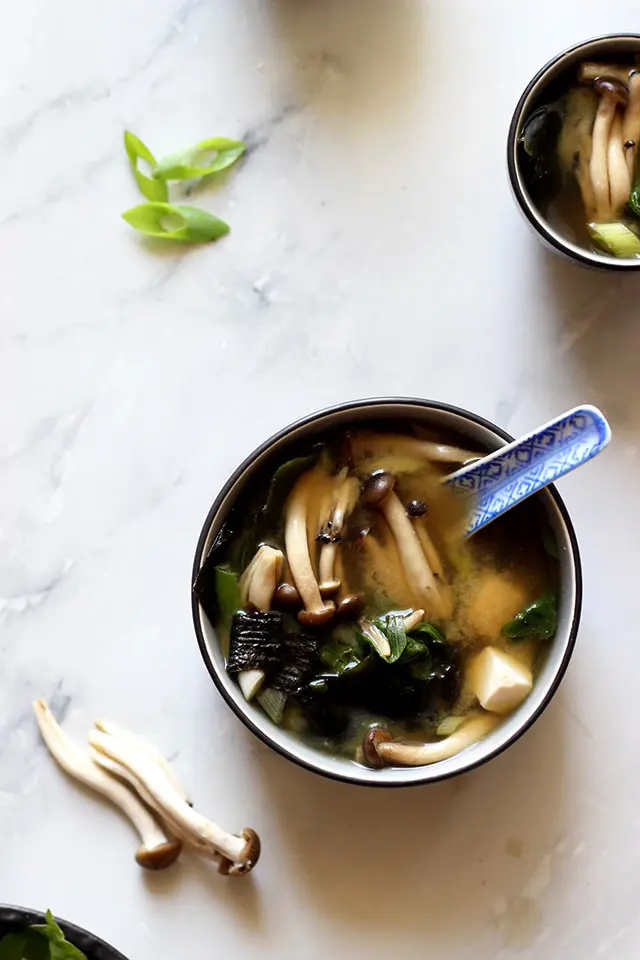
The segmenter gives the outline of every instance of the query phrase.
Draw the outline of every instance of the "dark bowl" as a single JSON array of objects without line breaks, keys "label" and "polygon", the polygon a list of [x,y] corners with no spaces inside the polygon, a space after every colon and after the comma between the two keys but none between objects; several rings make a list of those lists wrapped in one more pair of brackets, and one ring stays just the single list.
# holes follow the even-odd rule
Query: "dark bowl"
[{"label": "dark bowl", "polygon": [[[215,686],[226,702],[247,727],[265,743],[285,757],[314,772],[342,781],[370,786],[405,786],[441,780],[469,770],[497,755],[521,736],[538,718],[551,700],[567,668],[575,643],[581,611],[582,583],[579,553],[573,526],[562,500],[554,487],[550,486],[535,496],[545,511],[559,548],[561,593],[558,630],[531,694],[523,703],[483,740],[451,758],[429,766],[373,770],[319,751],[271,722],[258,705],[245,700],[238,686],[226,671],[224,658],[213,627],[192,590],[192,610],[195,629],[201,653]],[[367,421],[391,421],[396,425],[416,422],[464,435],[479,449],[494,450],[513,439],[509,434],[480,416],[450,405],[419,399],[392,398],[354,401],[313,414],[287,427],[266,441],[241,464],[225,484],[208,513],[197,544],[192,574],[194,582],[217,534],[233,506],[257,473],[270,472],[291,456],[296,447],[333,428],[345,428]]]},{"label": "dark bowl", "polygon": [[603,269],[621,271],[640,271],[640,259],[619,259],[592,251],[575,243],[557,230],[541,215],[531,197],[524,180],[519,160],[518,139],[523,123],[534,109],[544,101],[547,89],[560,75],[584,60],[604,61],[631,54],[640,54],[640,34],[614,34],[599,37],[579,43],[557,55],[538,71],[526,88],[517,105],[512,118],[508,134],[507,151],[508,174],[515,199],[528,222],[541,240],[554,251],[584,265]]},{"label": "dark bowl", "polygon": [[[56,916],[56,921],[60,926],[69,942],[83,952],[89,960],[126,960],[125,956],[100,938],[80,927],[61,919]],[[34,924],[42,924],[46,921],[44,913],[22,907],[0,904],[0,938],[9,933],[17,933]]]}]

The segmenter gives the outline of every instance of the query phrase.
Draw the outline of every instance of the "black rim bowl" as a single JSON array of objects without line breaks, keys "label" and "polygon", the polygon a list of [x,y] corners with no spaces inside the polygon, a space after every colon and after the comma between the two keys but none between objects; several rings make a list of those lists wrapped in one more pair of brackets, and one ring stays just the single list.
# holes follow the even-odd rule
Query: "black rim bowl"
[{"label": "black rim bowl", "polygon": [[[126,960],[125,956],[100,938],[86,930],[56,916],[55,918],[69,941],[86,955],[89,960]],[[0,904],[0,938],[9,933],[17,933],[34,924],[45,924],[45,913],[17,906],[4,905]]]},{"label": "black rim bowl", "polygon": [[[542,682],[540,677],[527,701],[477,747],[495,741],[495,745],[482,752],[472,747],[448,761],[422,767],[370,770],[348,762],[336,765],[329,756],[305,746],[292,735],[286,738],[290,743],[275,742],[281,730],[271,723],[257,706],[245,702],[238,688],[227,675],[215,636],[215,631],[208,621],[193,590],[191,594],[193,622],[201,655],[218,692],[247,728],[269,747],[300,766],[329,778],[355,784],[383,787],[398,787],[439,781],[475,768],[496,756],[521,737],[539,717],[552,699],[565,673],[574,649],[580,618],[582,598],[582,578],[578,542],[567,510],[554,485],[535,496],[545,499],[545,508],[556,534],[560,533],[564,543],[560,574],[564,576],[562,594],[568,583],[572,599],[565,616],[564,641],[556,640],[560,649],[555,666],[551,669],[546,691],[532,711],[523,710]],[[192,571],[192,586],[205,559],[213,536],[225,518],[242,487],[241,481],[247,479],[261,457],[268,453],[324,432],[340,420],[377,420],[383,407],[382,418],[411,420],[444,417],[462,418],[476,434],[492,434],[493,444],[487,443],[489,450],[515,439],[493,423],[471,412],[448,404],[413,398],[375,398],[348,402],[316,412],[289,425],[268,439],[243,461],[226,482],[209,511],[198,539]],[[211,645],[205,634],[206,629],[212,636]],[[511,722],[522,710],[523,717]],[[216,652],[221,662],[215,663]]]},{"label": "black rim bowl", "polygon": [[541,240],[554,251],[580,264],[605,270],[624,271],[640,271],[640,259],[619,259],[603,254],[595,253],[574,243],[556,231],[538,211],[529,194],[520,171],[518,156],[518,137],[524,121],[541,99],[547,87],[559,75],[582,60],[594,60],[601,61],[623,54],[640,53],[640,34],[612,34],[598,37],[579,43],[561,52],[542,67],[527,86],[516,106],[509,129],[507,144],[507,163],[509,177],[514,196],[525,218]]}]

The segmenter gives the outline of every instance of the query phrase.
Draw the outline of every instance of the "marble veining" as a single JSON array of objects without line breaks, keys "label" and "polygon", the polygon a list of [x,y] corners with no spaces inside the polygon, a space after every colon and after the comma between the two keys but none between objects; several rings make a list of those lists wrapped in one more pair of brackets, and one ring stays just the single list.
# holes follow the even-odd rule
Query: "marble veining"
[{"label": "marble veining", "polygon": [[[640,946],[636,891],[640,841],[636,729],[630,715],[637,691],[636,576],[640,532],[635,467],[640,446],[639,301],[636,278],[589,273],[546,253],[528,232],[509,194],[503,154],[511,110],[532,74],[561,48],[592,35],[636,28],[634,0],[539,0],[534,10],[502,0],[125,0],[105,4],[24,0],[6,7],[0,41],[0,254],[0,659],[0,900],[54,910],[112,940],[132,960],[212,952],[243,958],[384,958],[636,960]],[[406,793],[356,790],[314,778],[269,752],[246,732],[218,698],[199,657],[190,620],[189,579],[196,538],[211,502],[231,471],[264,437],[311,410],[355,396],[428,396],[471,408],[518,436],[579,403],[599,405],[611,424],[614,439],[603,455],[559,483],[578,531],[585,573],[584,615],[574,661],[555,701],[533,729],[507,753],[464,779]],[[35,696],[45,696],[68,734],[82,743],[95,716],[107,716],[140,732],[171,757],[199,807],[230,829],[257,828],[265,840],[263,861],[251,880],[232,882],[191,856],[165,875],[142,875],[134,862],[136,839],[116,812],[66,780],[39,741],[29,706]],[[160,155],[215,134],[245,138],[248,157],[216,185],[185,185],[174,192],[228,220],[232,233],[215,246],[194,249],[146,243],[119,218],[138,198],[121,144],[123,129],[132,129]]]}]

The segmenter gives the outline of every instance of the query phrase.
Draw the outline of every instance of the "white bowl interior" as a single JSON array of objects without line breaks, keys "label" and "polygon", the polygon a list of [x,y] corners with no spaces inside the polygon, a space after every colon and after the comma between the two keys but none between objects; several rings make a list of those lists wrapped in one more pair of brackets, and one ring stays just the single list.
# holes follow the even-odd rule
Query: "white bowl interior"
[{"label": "white bowl interior", "polygon": [[[238,686],[227,673],[215,630],[199,604],[197,614],[205,645],[218,681],[235,707],[265,739],[287,756],[318,772],[337,778],[364,784],[406,785],[444,778],[476,765],[498,751],[529,724],[550,695],[569,648],[577,598],[577,578],[576,561],[567,526],[555,501],[547,490],[538,494],[546,511],[559,548],[561,579],[558,630],[533,690],[525,702],[485,739],[447,760],[428,766],[412,768],[385,768],[375,772],[343,758],[334,757],[315,749],[273,723],[256,704],[246,702]],[[463,413],[427,407],[419,403],[383,401],[370,405],[322,413],[310,423],[296,427],[257,456],[227,492],[211,524],[199,560],[201,566],[217,533],[236,498],[253,476],[278,449],[282,449],[282,463],[288,457],[284,448],[330,428],[342,425],[346,427],[362,420],[400,418],[466,434],[479,449],[494,450],[506,442],[494,431],[467,418]]]}]

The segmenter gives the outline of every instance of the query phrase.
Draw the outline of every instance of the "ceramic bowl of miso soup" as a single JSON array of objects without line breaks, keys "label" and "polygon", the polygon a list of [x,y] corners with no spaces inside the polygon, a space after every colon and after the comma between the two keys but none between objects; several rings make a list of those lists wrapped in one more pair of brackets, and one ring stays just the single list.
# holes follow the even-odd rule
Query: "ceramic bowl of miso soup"
[{"label": "ceramic bowl of miso soup", "polygon": [[197,546],[192,577],[192,608],[197,639],[208,671],[224,700],[249,729],[278,753],[314,772],[351,783],[390,787],[440,780],[474,768],[500,753],[529,728],[548,704],[565,673],[575,642],[581,607],[580,557],[572,524],[558,492],[552,486],[522,502],[473,535],[467,536],[469,500],[443,481],[461,466],[513,440],[503,429],[466,410],[422,399],[376,399],[351,402],[314,414],[283,429],[257,449],[230,477],[208,513]]},{"label": "ceramic bowl of miso soup", "polygon": [[640,270],[640,34],[602,36],[576,45],[553,58],[531,80],[517,104],[508,134],[507,161],[512,188],[519,206],[540,238],[556,251],[582,264],[613,270]]}]

